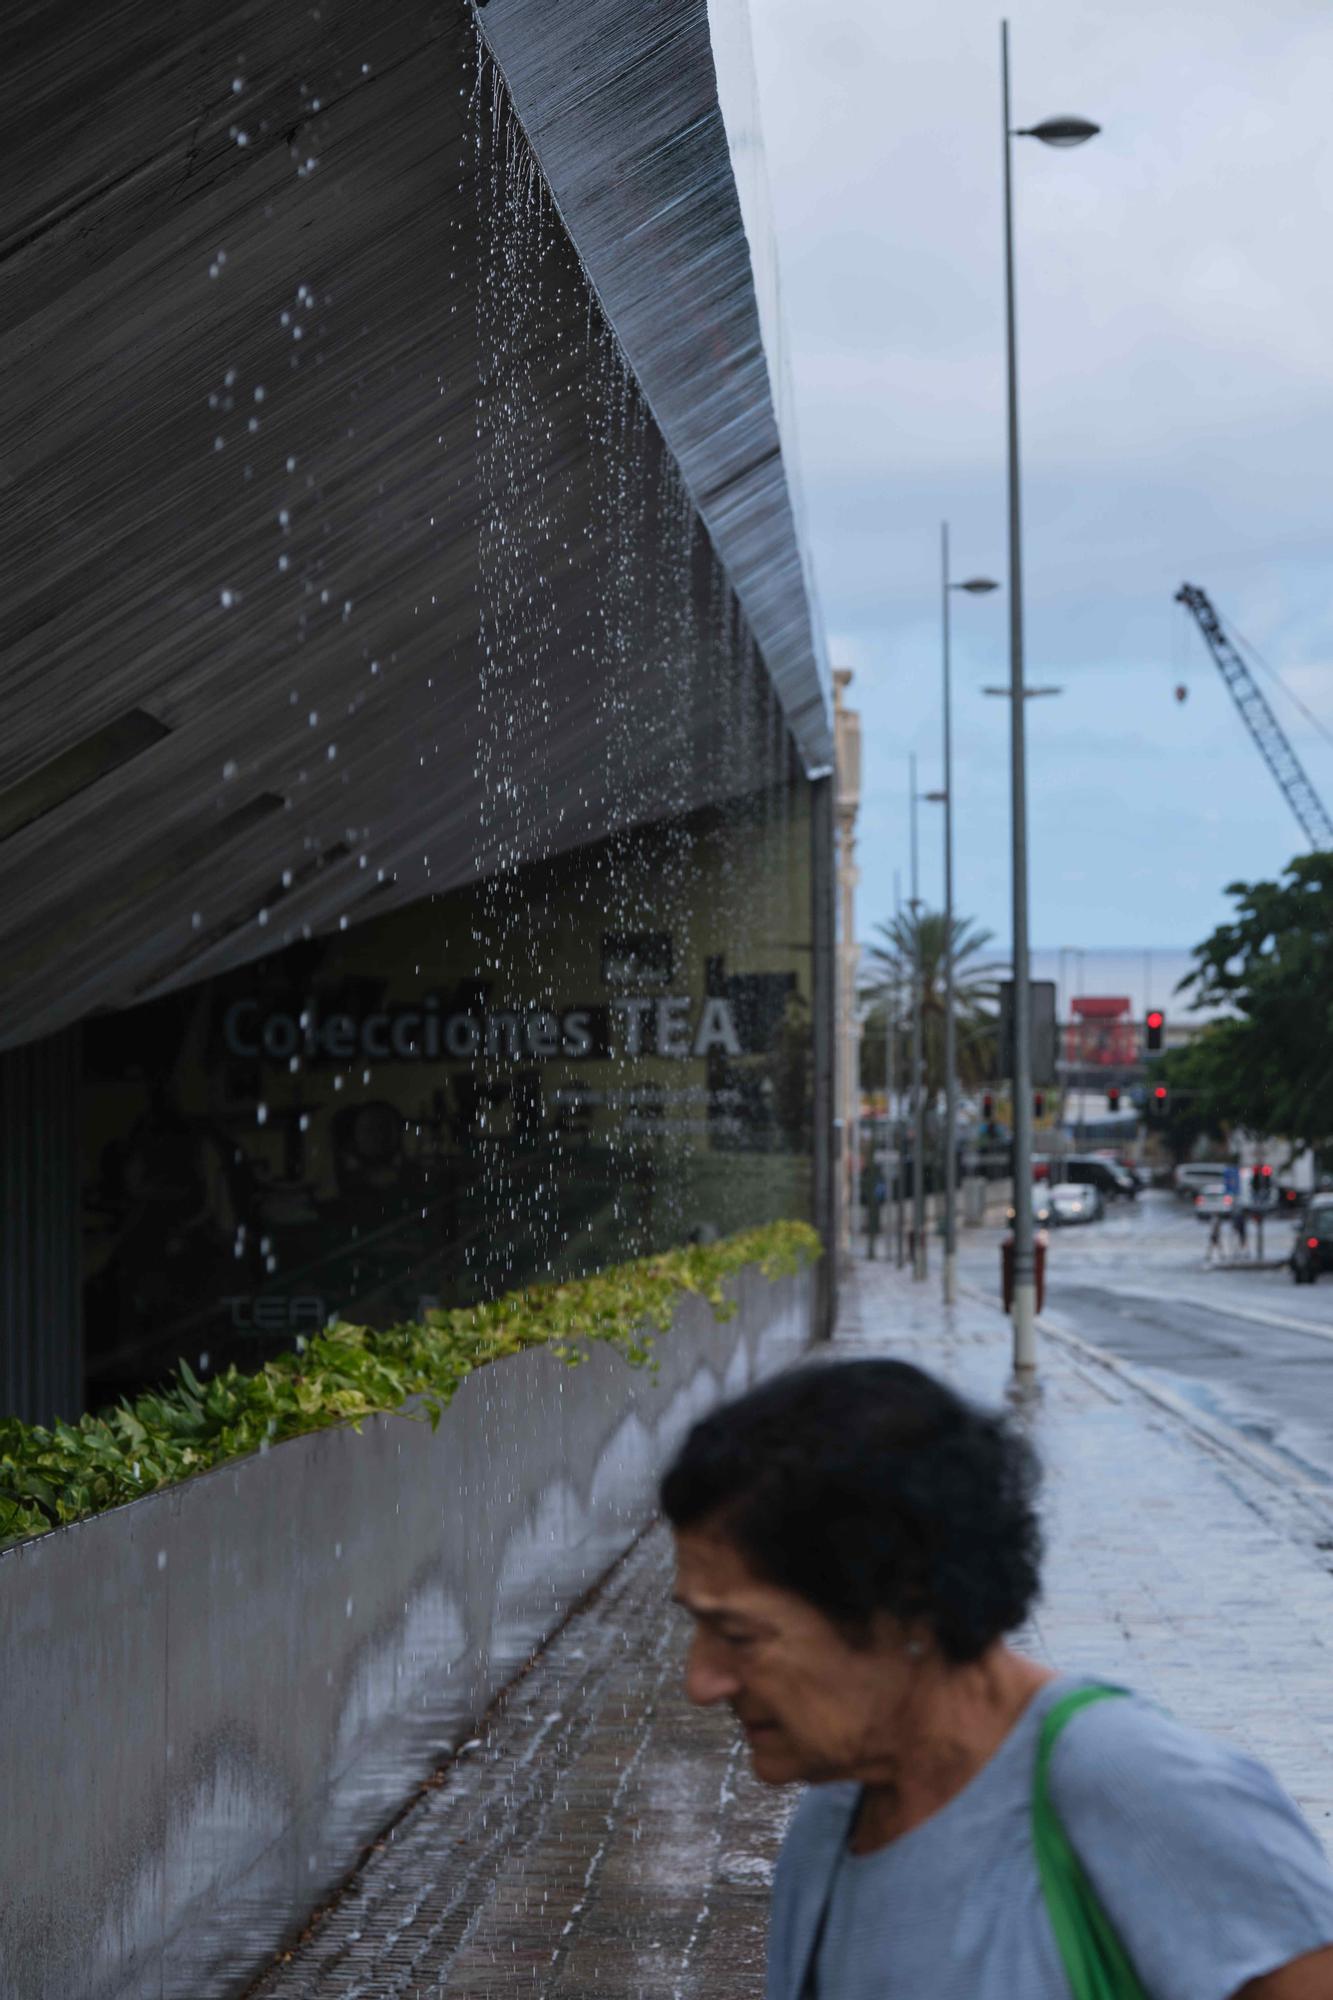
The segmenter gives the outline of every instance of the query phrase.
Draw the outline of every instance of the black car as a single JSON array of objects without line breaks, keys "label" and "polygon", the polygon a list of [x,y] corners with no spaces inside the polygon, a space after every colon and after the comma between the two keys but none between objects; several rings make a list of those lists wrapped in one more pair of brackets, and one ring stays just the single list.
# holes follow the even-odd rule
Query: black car
[{"label": "black car", "polygon": [[1062,1166],[1061,1177],[1063,1182],[1095,1186],[1107,1200],[1123,1199],[1132,1201],[1137,1196],[1138,1188],[1135,1178],[1116,1162],[1094,1156],[1074,1156],[1067,1157]]},{"label": "black car", "polygon": [[1311,1198],[1298,1224],[1290,1260],[1293,1282],[1314,1284],[1322,1270],[1333,1269],[1333,1196],[1324,1195]]}]

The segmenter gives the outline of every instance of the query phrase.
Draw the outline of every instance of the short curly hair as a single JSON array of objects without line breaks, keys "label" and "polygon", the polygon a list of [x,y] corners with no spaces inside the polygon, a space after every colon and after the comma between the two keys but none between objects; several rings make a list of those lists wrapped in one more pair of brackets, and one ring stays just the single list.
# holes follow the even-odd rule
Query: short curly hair
[{"label": "short curly hair", "polygon": [[1040,1591],[1041,1537],[1036,1505],[1041,1469],[1031,1445],[1004,1417],[974,1406],[924,1371],[899,1360],[869,1359],[798,1366],[720,1407],[694,1425],[661,1482],[662,1511],[677,1530],[710,1525],[726,1536],[756,1574],[805,1598],[858,1643],[867,1642],[876,1613],[926,1625],[948,1662],[966,1664],[1024,1623]]}]

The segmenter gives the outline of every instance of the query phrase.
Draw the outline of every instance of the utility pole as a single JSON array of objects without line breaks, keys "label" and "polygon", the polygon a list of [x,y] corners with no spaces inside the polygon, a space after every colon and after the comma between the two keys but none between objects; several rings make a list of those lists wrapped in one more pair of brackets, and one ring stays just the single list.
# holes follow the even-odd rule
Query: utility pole
[{"label": "utility pole", "polygon": [[[897,1022],[901,999],[901,985],[897,964],[895,960],[890,1033],[890,1076],[894,1081],[895,1119],[894,1123],[895,1169],[894,1191],[895,1205],[895,1252],[896,1268],[902,1270],[905,1260],[905,1203],[903,1149],[897,1137],[901,1108],[896,1091],[897,1059]],[[894,870],[894,905],[895,933],[898,929],[901,912],[900,873]]]},{"label": "utility pole", "polygon": [[1080,145],[1100,129],[1086,119],[1062,116],[1017,131],[1011,125],[1008,20],[1001,22],[1001,52],[1007,428],[1010,654],[1010,719],[1013,970],[1013,1114],[1014,1234],[1013,1367],[1019,1382],[1030,1381],[1035,1374],[1035,1254],[1032,1189],[1032,1132],[1033,1110],[1028,884],[1025,703],[1034,690],[1025,686],[1019,428],[1012,180],[1012,140],[1014,136],[1034,137],[1044,144],[1061,148]]},{"label": "utility pole", "polygon": [[916,758],[914,752],[909,756],[911,896],[909,904],[913,928],[912,1080],[913,1084],[913,1232],[914,1240],[913,1273],[915,1279],[924,1280],[927,1276],[924,1169],[925,1157],[924,1024],[924,998],[922,968],[917,825],[918,810]]},{"label": "utility pole", "polygon": [[[884,1030],[885,1080],[885,1163],[887,1169],[889,1153],[893,1155],[893,1181],[892,1200],[897,1208],[901,1164],[897,1142],[894,1112],[893,1088],[896,1069],[896,1025],[897,981],[886,971],[883,993],[885,1015]],[[898,873],[894,873],[894,907],[896,916],[898,904]]]},{"label": "utility pole", "polygon": [[948,525],[941,524],[942,704],[944,787],[940,796],[944,806],[944,997],[945,1019],[944,1056],[946,1102],[944,1120],[944,1225],[943,1298],[946,1306],[956,1302],[957,1272],[957,1138],[958,1092],[956,1035],[952,729],[950,597],[955,589],[976,597],[1000,588],[992,579],[977,576],[955,584],[950,577]]},{"label": "utility pole", "polygon": [[1012,153],[1008,41],[1008,21],[1002,23],[1002,79],[1004,163],[1004,230],[1008,441],[1012,901],[1013,995],[1013,1189],[1014,1215],[1013,1367],[1020,1379],[1035,1371],[1035,1258],[1031,1164],[1032,1136],[1031,1025],[1028,907],[1022,563],[1011,164]]},{"label": "utility pole", "polygon": [[948,526],[941,524],[941,588],[943,644],[942,665],[942,687],[944,778],[945,874],[944,914],[945,930],[945,1035],[944,1052],[946,1103],[944,1125],[944,1213],[943,1300],[947,1306],[956,1302],[957,1238],[956,1191],[957,1165],[957,1078],[954,959],[953,846],[953,793],[949,592],[950,588]]}]

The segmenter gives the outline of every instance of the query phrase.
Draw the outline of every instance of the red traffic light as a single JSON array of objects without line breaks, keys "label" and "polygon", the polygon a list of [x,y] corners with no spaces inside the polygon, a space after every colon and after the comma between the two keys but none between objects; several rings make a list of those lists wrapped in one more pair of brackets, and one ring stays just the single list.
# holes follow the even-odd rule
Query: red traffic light
[{"label": "red traffic light", "polygon": [[983,1117],[988,1121],[993,1117],[994,1105],[994,1099],[990,1093],[985,1093],[982,1099],[982,1109]]},{"label": "red traffic light", "polygon": [[1164,1014],[1158,1010],[1152,1010],[1147,1015],[1147,1024],[1150,1028],[1159,1029],[1164,1023]]},{"label": "red traffic light", "polygon": [[1165,1019],[1164,1012],[1159,1009],[1150,1009],[1145,1015],[1145,1040],[1147,1050],[1152,1053],[1161,1051],[1163,1044],[1163,1035]]},{"label": "red traffic light", "polygon": [[1154,1098],[1156,1102],[1160,1104],[1165,1103],[1168,1095],[1167,1085],[1159,1084],[1154,1089]]},{"label": "red traffic light", "polygon": [[1263,1164],[1259,1170],[1261,1175],[1266,1178],[1271,1177],[1273,1170],[1271,1165]]},{"label": "red traffic light", "polygon": [[1307,1247],[1313,1250],[1318,1249],[1320,1239],[1317,1237],[1307,1237]]}]

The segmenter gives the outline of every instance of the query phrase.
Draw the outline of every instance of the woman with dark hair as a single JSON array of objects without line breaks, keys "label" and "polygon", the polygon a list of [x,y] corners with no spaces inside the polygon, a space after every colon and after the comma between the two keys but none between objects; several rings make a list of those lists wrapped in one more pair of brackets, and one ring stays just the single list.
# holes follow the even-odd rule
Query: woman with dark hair
[{"label": "woman with dark hair", "polygon": [[769,2000],[1333,2000],[1333,1875],[1313,1834],[1265,1768],[1119,1689],[1051,1671],[1009,1644],[1039,1594],[1038,1464],[1020,1433],[907,1363],[873,1359],[793,1369],[696,1423],[662,1482],[662,1504],[677,1538],[677,1598],[695,1621],[685,1687],[693,1702],[731,1706],[763,1782],[807,1784],[777,1864],[769,1945]]}]

